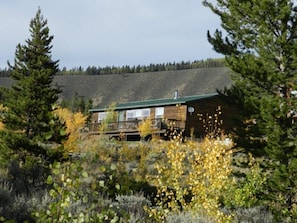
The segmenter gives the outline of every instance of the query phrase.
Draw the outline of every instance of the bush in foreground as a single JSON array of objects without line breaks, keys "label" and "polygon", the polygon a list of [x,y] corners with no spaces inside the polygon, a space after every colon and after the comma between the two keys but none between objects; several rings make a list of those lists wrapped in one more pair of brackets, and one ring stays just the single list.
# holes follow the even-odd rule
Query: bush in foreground
[{"label": "bush in foreground", "polygon": [[148,180],[158,187],[157,202],[157,206],[148,209],[149,214],[156,220],[164,222],[169,214],[180,213],[183,211],[194,213],[203,213],[208,217],[209,221],[218,222],[222,222],[231,221],[231,216],[225,215],[220,209],[220,198],[223,194],[223,192],[226,187],[231,173],[232,143],[224,143],[221,139],[205,138],[202,143],[191,142],[183,143],[176,141],[171,141],[166,151],[166,158],[165,162],[160,162],[156,164],[157,175],[149,176]]}]

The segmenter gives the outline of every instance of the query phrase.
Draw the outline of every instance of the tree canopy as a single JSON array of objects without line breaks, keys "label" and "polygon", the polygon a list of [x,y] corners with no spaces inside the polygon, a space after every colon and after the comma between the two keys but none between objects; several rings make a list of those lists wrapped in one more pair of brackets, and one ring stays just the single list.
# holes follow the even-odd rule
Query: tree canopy
[{"label": "tree canopy", "polygon": [[[192,62],[188,61],[174,62],[170,62],[159,64],[139,65],[135,66],[131,66],[127,65],[118,67],[113,65],[114,66],[107,66],[103,67],[97,66],[89,66],[85,69],[80,66],[69,69],[65,67],[58,72],[57,75],[103,75],[112,74],[135,73],[157,72],[162,71],[180,70],[191,69],[203,68],[220,67],[224,67],[224,61],[222,58],[218,59],[209,59],[204,60],[196,60]],[[0,77],[10,77],[10,69],[4,68],[6,69],[0,69]]]},{"label": "tree canopy", "polygon": [[18,44],[16,48],[14,63],[13,65],[9,64],[11,71],[11,78],[16,81],[11,88],[2,88],[4,96],[3,105],[7,108],[7,112],[5,112],[2,120],[5,125],[5,130],[2,134],[4,142],[3,144],[14,150],[24,150],[33,152],[37,155],[47,153],[40,145],[48,143],[56,143],[60,144],[64,137],[61,133],[63,126],[53,112],[55,110],[54,106],[57,101],[60,90],[52,87],[52,81],[54,76],[58,71],[58,61],[52,60],[51,53],[53,36],[49,35],[49,29],[47,25],[47,20],[44,19],[39,8],[34,19],[31,20],[30,27],[31,38],[27,39],[24,45]]},{"label": "tree canopy", "polygon": [[297,8],[292,0],[218,0],[214,3],[204,0],[204,4],[220,17],[223,32],[217,29],[213,35],[208,32],[208,39],[216,51],[226,56],[226,64],[233,72],[235,83],[233,87],[223,92],[229,100],[240,108],[241,112],[237,117],[238,123],[235,130],[238,137],[237,143],[249,151],[268,157],[271,162],[271,176],[269,180],[269,196],[282,210],[286,209],[292,219],[297,210],[294,207],[297,184],[297,137],[296,113],[297,97],[296,93],[297,87],[296,83],[297,73]]}]

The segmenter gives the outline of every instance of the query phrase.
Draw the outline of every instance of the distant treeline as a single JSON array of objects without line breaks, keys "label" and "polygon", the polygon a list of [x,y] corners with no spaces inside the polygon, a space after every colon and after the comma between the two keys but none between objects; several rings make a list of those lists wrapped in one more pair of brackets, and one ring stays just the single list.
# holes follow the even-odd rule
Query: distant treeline
[{"label": "distant treeline", "polygon": [[[58,75],[100,75],[113,74],[134,73],[138,73],[153,72],[164,71],[181,70],[190,69],[203,68],[220,67],[224,67],[224,59],[208,59],[206,60],[202,60],[190,62],[191,61],[185,62],[179,62],[156,64],[145,65],[129,66],[128,65],[119,67],[113,66],[99,67],[93,66],[89,66],[85,69],[80,66],[67,70],[66,66],[58,72]],[[0,77],[8,77],[10,73],[9,69],[0,70]]]}]

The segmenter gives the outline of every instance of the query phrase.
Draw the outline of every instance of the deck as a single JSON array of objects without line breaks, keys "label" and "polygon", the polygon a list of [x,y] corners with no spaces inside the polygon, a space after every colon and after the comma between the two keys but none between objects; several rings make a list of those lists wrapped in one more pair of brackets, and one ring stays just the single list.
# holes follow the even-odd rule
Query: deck
[{"label": "deck", "polygon": [[[123,138],[127,140],[127,137],[132,136],[139,137],[140,135],[139,131],[139,127],[143,121],[144,120],[133,120],[131,121],[109,122],[106,129],[104,130],[104,134],[109,136],[111,138]],[[161,136],[165,133],[167,129],[171,127],[176,128],[184,129],[185,123],[184,121],[173,119],[152,119],[151,122],[151,129],[153,133],[153,134]],[[90,123],[89,125],[88,123],[89,134],[94,135],[99,135],[102,133],[100,130],[101,123]]]}]

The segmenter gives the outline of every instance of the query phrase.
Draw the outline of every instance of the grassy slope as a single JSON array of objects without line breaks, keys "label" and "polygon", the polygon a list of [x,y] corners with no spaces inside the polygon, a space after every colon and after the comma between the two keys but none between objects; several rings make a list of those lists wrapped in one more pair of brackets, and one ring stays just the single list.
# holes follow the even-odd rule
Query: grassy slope
[{"label": "grassy slope", "polygon": [[[102,75],[82,75],[60,76],[56,76],[54,80],[54,85],[60,86],[63,92],[60,96],[64,99],[69,99],[74,96],[75,93],[87,99],[91,98],[94,102],[94,106],[101,105],[107,105],[113,102],[125,102],[130,101],[173,97],[174,91],[178,89],[181,96],[185,96],[216,92],[216,89],[222,89],[226,86],[230,86],[231,82],[227,68],[217,67],[215,68],[204,68],[184,70],[174,71],[152,72],[144,73],[124,74]],[[0,86],[9,86],[12,81],[8,78],[2,77],[0,80]]]}]

